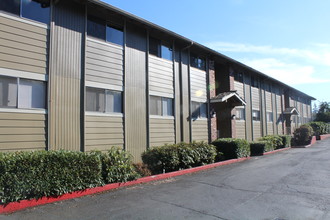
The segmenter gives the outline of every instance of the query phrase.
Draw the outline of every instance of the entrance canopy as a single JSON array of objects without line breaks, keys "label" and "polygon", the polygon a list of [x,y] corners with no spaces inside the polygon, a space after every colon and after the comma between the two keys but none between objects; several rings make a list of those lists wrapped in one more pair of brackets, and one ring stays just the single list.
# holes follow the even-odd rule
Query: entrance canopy
[{"label": "entrance canopy", "polygon": [[221,93],[216,96],[212,98],[211,97],[210,103],[230,103],[234,106],[245,106],[246,104],[246,103],[243,98],[240,97],[236,91],[228,91],[230,92],[225,92]]},{"label": "entrance canopy", "polygon": [[294,107],[288,107],[290,108],[286,108],[284,112],[283,113],[283,114],[290,115],[300,115],[298,110]]}]

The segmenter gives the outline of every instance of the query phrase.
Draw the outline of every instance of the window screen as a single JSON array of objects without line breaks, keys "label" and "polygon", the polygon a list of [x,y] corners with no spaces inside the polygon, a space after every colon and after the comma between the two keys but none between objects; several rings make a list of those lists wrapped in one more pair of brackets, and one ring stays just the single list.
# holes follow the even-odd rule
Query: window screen
[{"label": "window screen", "polygon": [[245,109],[243,108],[237,108],[236,111],[236,120],[245,120]]},{"label": "window screen", "polygon": [[110,25],[107,25],[106,30],[107,41],[110,42],[120,45],[123,45],[123,31],[117,28],[109,26]]},{"label": "window screen", "polygon": [[252,117],[254,121],[260,121],[260,111],[256,110],[253,110],[252,113]]},{"label": "window screen", "polygon": [[161,45],[161,58],[167,59],[168,60],[172,60],[172,50],[170,46],[168,45]]},{"label": "window screen", "polygon": [[46,92],[46,87],[44,82],[32,80],[20,79],[19,82],[19,90],[18,100],[19,100],[18,104],[18,108],[45,108]]},{"label": "window screen", "polygon": [[121,113],[122,111],[122,94],[121,92],[111,91],[107,90],[106,93],[106,112],[112,112]]},{"label": "window screen", "polygon": [[267,122],[273,122],[273,113],[271,112],[267,112]]},{"label": "window screen", "polygon": [[17,78],[10,77],[6,77],[0,76],[0,107],[9,107],[16,108],[17,106]]},{"label": "window screen", "polygon": [[200,106],[200,117],[202,118],[206,118],[207,116],[207,108],[206,103],[202,103]]},{"label": "window screen", "polygon": [[149,102],[150,108],[150,115],[162,115],[162,104],[161,97],[154,96],[150,96],[150,104]]},{"label": "window screen", "polygon": [[86,111],[103,112],[105,111],[105,93],[104,89],[90,88],[86,88]]},{"label": "window screen", "polygon": [[173,116],[173,99],[169,98],[162,98],[162,104],[163,110],[162,115],[165,116]]}]

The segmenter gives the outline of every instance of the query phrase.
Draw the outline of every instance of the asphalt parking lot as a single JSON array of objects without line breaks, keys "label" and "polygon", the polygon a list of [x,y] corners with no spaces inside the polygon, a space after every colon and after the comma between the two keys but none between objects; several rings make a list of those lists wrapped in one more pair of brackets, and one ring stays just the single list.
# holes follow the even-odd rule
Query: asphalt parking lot
[{"label": "asphalt parking lot", "polygon": [[242,220],[247,219],[291,220],[296,219],[330,219],[330,139],[320,141],[309,148],[296,148],[270,155],[258,157],[253,157],[249,160],[243,162],[220,167],[197,173],[120,189],[104,193],[46,205],[21,211],[8,215],[0,215],[0,219],[8,220],[15,219],[29,219],[33,220],[42,219],[52,220],[59,219],[75,219],[79,220],[96,219],[234,219]]}]

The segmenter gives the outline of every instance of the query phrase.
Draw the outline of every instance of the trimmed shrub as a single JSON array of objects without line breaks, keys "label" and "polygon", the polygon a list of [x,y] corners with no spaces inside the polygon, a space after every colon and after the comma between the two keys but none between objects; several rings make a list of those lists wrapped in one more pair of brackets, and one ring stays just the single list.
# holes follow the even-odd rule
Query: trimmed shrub
[{"label": "trimmed shrub", "polygon": [[311,126],[313,130],[313,135],[315,136],[324,135],[322,134],[327,134],[328,132],[328,124],[324,122],[309,122],[311,123],[307,123],[307,125]]},{"label": "trimmed shrub", "polygon": [[283,140],[280,136],[276,135],[268,135],[263,137],[262,137],[257,140],[262,141],[266,141],[270,143],[271,145],[268,149],[268,151],[277,150],[275,149],[283,148],[283,143],[282,139]]},{"label": "trimmed shrub", "polygon": [[[218,153],[222,154],[223,154],[224,158],[227,159],[232,159],[246,157],[250,156],[250,148],[249,144],[246,140],[242,139],[226,138],[216,139],[212,144],[216,147]],[[218,154],[217,159],[220,159],[219,154]]]},{"label": "trimmed shrub", "polygon": [[305,145],[310,144],[311,139],[313,134],[313,130],[312,127],[306,124],[305,124],[303,125],[302,125],[294,131],[293,143],[298,146],[301,145]]},{"label": "trimmed shrub", "polygon": [[104,181],[105,184],[112,183],[121,182],[125,182],[133,180],[139,177],[138,173],[135,170],[132,161],[132,156],[127,152],[115,147],[112,147],[111,149],[106,152],[108,153],[102,153],[98,151],[94,151],[93,154],[99,155],[101,159],[102,165],[102,177]]},{"label": "trimmed shrub", "polygon": [[250,142],[250,145],[251,155],[255,156],[258,155],[264,155],[262,154],[271,150],[268,150],[272,148],[272,147],[270,142],[268,141],[259,141],[255,142]]},{"label": "trimmed shrub", "polygon": [[39,198],[45,196],[55,196],[74,191],[99,186],[104,184],[101,174],[102,171],[100,157],[96,155],[91,155],[80,152],[56,151],[36,151],[33,152],[0,153],[0,203],[6,203],[19,200],[33,198]]},{"label": "trimmed shrub", "polygon": [[149,176],[153,175],[152,174],[150,170],[146,164],[142,163],[134,163],[133,165],[136,171],[139,175],[143,177]]},{"label": "trimmed shrub", "polygon": [[146,164],[153,174],[158,174],[164,172],[169,172],[189,168],[206,164],[213,163],[215,159],[216,154],[216,150],[214,146],[208,144],[203,142],[194,142],[189,144],[187,143],[182,143],[162,146],[149,149],[142,154],[142,161]]},{"label": "trimmed shrub", "polygon": [[282,139],[282,144],[283,142],[282,148],[291,147],[291,141],[292,137],[289,135],[280,135],[280,136]]}]

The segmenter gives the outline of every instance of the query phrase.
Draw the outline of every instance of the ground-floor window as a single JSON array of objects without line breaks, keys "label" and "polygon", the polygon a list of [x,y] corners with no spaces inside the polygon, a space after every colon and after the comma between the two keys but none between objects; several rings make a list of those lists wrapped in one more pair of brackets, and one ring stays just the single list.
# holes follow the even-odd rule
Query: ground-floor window
[{"label": "ground-floor window", "polygon": [[0,76],[0,108],[9,108],[32,109],[46,109],[46,83],[42,81],[26,79],[13,77],[4,76]]},{"label": "ground-floor window", "polygon": [[267,112],[266,115],[267,118],[267,122],[273,122],[273,112]]},{"label": "ground-floor window", "polygon": [[149,104],[150,108],[150,115],[167,116],[173,116],[173,100],[174,99],[170,98],[155,96],[150,96],[150,100]]},{"label": "ground-floor window", "polygon": [[192,118],[196,119],[199,118],[207,118],[207,108],[206,103],[194,102],[193,101],[191,105],[192,107],[192,111],[191,109],[192,114]]},{"label": "ground-floor window", "polygon": [[252,110],[252,119],[255,121],[260,121],[260,111],[258,110]]},{"label": "ground-floor window", "polygon": [[237,108],[236,111],[236,115],[235,116],[236,120],[245,120],[245,109],[243,108]]},{"label": "ground-floor window", "polygon": [[122,113],[122,92],[105,89],[88,87],[86,89],[86,111],[96,112],[113,113]]}]

